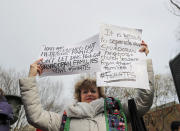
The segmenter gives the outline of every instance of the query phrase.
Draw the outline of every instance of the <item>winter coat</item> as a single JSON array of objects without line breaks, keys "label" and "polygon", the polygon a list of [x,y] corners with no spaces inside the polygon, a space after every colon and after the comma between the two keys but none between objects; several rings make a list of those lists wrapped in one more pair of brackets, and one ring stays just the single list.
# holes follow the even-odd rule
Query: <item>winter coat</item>
[{"label": "winter coat", "polygon": [[[20,86],[22,99],[24,106],[28,122],[35,127],[44,131],[59,131],[63,114],[59,114],[52,112],[43,110],[38,93],[38,89],[36,86],[36,81],[35,77],[30,77],[28,78],[24,78],[20,79]],[[67,116],[71,118],[70,125],[70,131],[106,131],[106,125],[104,113],[103,114],[104,108],[104,100],[105,99],[102,98],[95,100],[90,103],[81,102],[73,103],[75,104],[69,106],[66,110],[67,114]],[[143,115],[149,110],[152,104],[153,98],[154,89],[153,86],[154,81],[152,80],[154,79],[153,74],[152,65],[148,65],[149,84],[151,89],[152,90],[138,89],[137,97],[136,95],[135,99],[138,113],[142,116]],[[127,118],[129,118],[128,105],[128,103],[121,103]]]}]

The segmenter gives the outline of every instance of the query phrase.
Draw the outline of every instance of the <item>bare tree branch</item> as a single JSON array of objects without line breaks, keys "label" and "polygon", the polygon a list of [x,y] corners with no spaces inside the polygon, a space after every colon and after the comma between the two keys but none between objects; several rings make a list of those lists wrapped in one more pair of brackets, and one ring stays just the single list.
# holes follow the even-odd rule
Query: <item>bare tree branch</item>
[{"label": "bare tree branch", "polygon": [[179,11],[180,9],[180,5],[179,5],[172,0],[169,1],[172,3]]}]

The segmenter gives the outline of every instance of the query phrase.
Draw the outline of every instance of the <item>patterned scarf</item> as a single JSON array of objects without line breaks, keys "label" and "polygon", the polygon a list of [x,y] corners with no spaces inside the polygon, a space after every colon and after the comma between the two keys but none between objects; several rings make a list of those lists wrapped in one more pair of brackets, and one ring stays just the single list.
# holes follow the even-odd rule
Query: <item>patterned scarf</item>
[{"label": "patterned scarf", "polygon": [[122,109],[122,108],[121,104],[119,100],[113,98],[113,97],[109,97],[105,99],[105,104],[104,102],[105,106],[104,105],[105,109],[105,113],[106,123],[106,127],[107,131],[127,131],[127,123],[125,115]]}]

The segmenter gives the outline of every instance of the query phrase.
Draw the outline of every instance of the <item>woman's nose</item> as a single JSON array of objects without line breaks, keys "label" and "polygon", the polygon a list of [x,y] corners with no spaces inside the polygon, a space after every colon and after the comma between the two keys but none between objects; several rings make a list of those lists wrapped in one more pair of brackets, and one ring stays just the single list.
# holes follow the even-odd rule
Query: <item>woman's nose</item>
[{"label": "woman's nose", "polygon": [[89,95],[93,94],[92,93],[89,89],[88,94]]}]

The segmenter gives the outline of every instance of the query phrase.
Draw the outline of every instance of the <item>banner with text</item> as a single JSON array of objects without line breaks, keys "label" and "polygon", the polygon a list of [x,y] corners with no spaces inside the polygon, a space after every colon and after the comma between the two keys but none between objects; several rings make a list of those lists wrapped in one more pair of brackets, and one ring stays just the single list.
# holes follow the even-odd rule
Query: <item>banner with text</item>
[{"label": "banner with text", "polygon": [[43,62],[40,64],[43,70],[43,72],[41,76],[60,75],[74,74],[88,72],[93,72],[100,71],[100,59],[99,61],[100,56],[99,37],[99,35],[96,35],[86,40],[79,43],[72,47],[59,45],[57,46],[52,46],[44,45],[41,47],[40,56],[38,57],[43,58]]},{"label": "banner with text", "polygon": [[141,47],[141,40],[142,30],[140,29],[134,29],[103,24],[100,29],[100,39],[101,61],[101,72],[97,72],[97,85],[100,86],[108,86],[123,87],[140,88],[149,89],[149,86],[147,70],[146,57],[144,53],[140,53],[139,50]]}]

